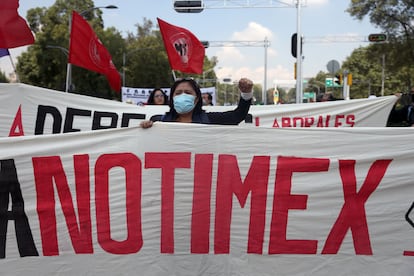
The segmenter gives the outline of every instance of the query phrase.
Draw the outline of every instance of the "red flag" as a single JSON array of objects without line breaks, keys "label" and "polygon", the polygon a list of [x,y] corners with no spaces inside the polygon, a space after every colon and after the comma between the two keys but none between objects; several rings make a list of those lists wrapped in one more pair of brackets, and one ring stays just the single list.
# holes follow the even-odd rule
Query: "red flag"
[{"label": "red flag", "polygon": [[34,38],[32,33],[26,22],[23,18],[19,16],[18,11],[19,4],[17,0],[0,0],[0,48],[13,48],[35,43],[34,42]]},{"label": "red flag", "polygon": [[157,19],[163,40],[168,56],[170,65],[172,69],[187,73],[192,73],[201,74],[203,71],[203,65],[205,53],[205,49],[202,43],[198,39],[198,38],[189,31],[183,28],[172,25],[158,18]]},{"label": "red flag", "polygon": [[69,53],[69,63],[73,64],[86,69],[100,73],[105,75],[112,89],[120,93],[121,85],[121,78],[119,73],[114,65],[110,54],[101,42],[87,21],[80,15],[74,11],[72,15],[72,20]]}]

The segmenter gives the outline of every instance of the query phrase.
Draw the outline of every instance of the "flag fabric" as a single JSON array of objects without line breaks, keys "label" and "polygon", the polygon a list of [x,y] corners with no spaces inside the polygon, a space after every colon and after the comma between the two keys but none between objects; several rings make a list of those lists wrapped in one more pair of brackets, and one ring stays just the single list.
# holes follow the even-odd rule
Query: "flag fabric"
[{"label": "flag fabric", "polygon": [[0,48],[0,57],[1,57],[5,56],[10,55],[9,50],[4,48]]},{"label": "flag fabric", "polygon": [[171,68],[185,73],[192,73],[201,74],[203,71],[203,65],[205,53],[205,49],[203,45],[193,33],[183,28],[172,25],[158,18],[157,18],[160,30]]},{"label": "flag fabric", "polygon": [[29,27],[26,22],[23,18],[18,15],[19,0],[0,0],[0,48],[13,48],[31,44],[35,43],[34,42],[34,38],[32,33]]},{"label": "flag fabric", "polygon": [[110,54],[99,39],[87,21],[80,15],[74,11],[72,14],[72,18],[69,53],[69,63],[105,75],[112,89],[118,92],[121,90],[121,76],[114,65]]}]

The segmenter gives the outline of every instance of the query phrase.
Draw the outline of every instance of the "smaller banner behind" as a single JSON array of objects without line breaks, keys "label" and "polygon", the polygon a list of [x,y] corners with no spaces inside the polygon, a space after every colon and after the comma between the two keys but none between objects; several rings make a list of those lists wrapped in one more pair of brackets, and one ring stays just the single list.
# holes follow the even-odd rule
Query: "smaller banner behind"
[{"label": "smaller banner behind", "polygon": [[[148,120],[154,115],[162,115],[169,110],[169,106],[142,105],[140,106],[102,99],[61,92],[22,84],[0,84],[0,137],[64,133],[136,126],[143,120]],[[241,125],[278,128],[288,128],[315,127],[319,128],[334,127],[384,127],[391,109],[397,99],[394,95],[372,99],[365,99],[304,104],[252,106],[246,119]],[[205,108],[208,112],[223,111],[235,109],[235,106],[206,106]],[[138,91],[139,96],[143,91]]]},{"label": "smaller banner behind", "polygon": [[[147,103],[149,95],[150,95],[153,90],[154,89],[146,88],[145,88],[122,87],[122,102],[128,103],[136,105],[144,105]],[[212,95],[213,99],[213,103],[215,106],[216,102],[215,87],[207,87],[205,88],[201,88],[201,92],[204,93],[208,93]],[[170,96],[170,88],[160,88],[167,94],[169,98]]]},{"label": "smaller banner behind", "polygon": [[60,274],[77,275],[92,274],[123,275],[196,275],[296,275],[413,275],[414,269],[414,169],[414,148],[406,145],[412,144],[413,128],[374,128],[280,129],[215,126],[191,124],[172,124],[157,122],[151,129],[127,128],[66,134],[4,138],[0,138],[0,262],[4,275],[53,275]]}]

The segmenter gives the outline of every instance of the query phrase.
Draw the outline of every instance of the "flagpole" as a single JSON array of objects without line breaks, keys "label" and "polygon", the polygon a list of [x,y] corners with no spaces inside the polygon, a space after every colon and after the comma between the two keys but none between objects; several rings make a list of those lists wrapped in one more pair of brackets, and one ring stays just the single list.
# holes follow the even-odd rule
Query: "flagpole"
[{"label": "flagpole", "polygon": [[13,68],[14,72],[16,76],[16,80],[19,84],[20,82],[20,81],[15,65],[11,56],[10,52],[9,51],[9,56],[11,64]]},{"label": "flagpole", "polygon": [[176,80],[176,76],[174,70],[172,70],[172,73],[173,77],[175,83]]},{"label": "flagpole", "polygon": [[69,88],[71,80],[71,65],[69,62],[67,65],[66,83],[65,88],[65,92],[69,92]]},{"label": "flagpole", "polygon": [[[71,81],[71,72],[72,66],[71,68],[71,63],[68,62],[67,64],[66,81],[65,88],[65,92],[69,93],[69,89]],[[69,24],[68,28],[69,32],[69,49],[70,49],[71,35],[72,16],[73,15],[70,15],[69,18]],[[68,54],[70,54],[70,51],[69,52]]]},{"label": "flagpole", "polygon": [[[72,64],[68,62],[67,67],[66,81],[66,85],[65,92],[69,92],[72,80],[71,81],[72,71]],[[83,17],[86,13],[91,11],[94,10],[103,8],[108,9],[118,9],[118,7],[114,5],[107,5],[109,6],[92,7],[81,12],[79,14]],[[69,56],[70,54],[71,32],[73,11],[72,10],[72,15],[69,16],[69,21],[68,19],[69,25],[68,29],[69,33]]]}]

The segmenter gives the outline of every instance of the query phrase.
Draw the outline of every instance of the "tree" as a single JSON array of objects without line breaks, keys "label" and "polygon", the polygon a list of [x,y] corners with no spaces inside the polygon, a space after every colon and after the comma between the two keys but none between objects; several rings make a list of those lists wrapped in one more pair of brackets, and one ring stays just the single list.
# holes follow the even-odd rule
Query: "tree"
[{"label": "tree", "polygon": [[411,19],[414,12],[414,2],[406,0],[396,1],[357,0],[353,0],[350,5],[347,11],[353,16],[360,20],[367,16],[369,17],[371,23],[385,31],[388,37],[388,44],[393,47],[387,47],[391,52],[387,52],[387,68],[401,77],[400,82],[405,84],[407,90],[414,82],[414,71],[413,67],[414,53],[414,21]]},{"label": "tree", "polygon": [[[30,9],[27,14],[27,18],[29,25],[36,34],[36,40],[34,44],[28,47],[28,51],[23,53],[18,59],[16,67],[22,82],[33,85],[64,91],[66,82],[66,72],[68,58],[67,53],[69,45],[69,20],[73,10],[80,12],[90,10],[82,15],[89,21],[98,36],[111,54],[114,64],[118,67],[121,63],[122,57],[119,53],[124,47],[124,40],[119,31],[113,28],[103,29],[102,11],[98,9],[93,9],[95,3],[91,0],[57,0],[50,8],[38,8]],[[76,66],[72,66],[72,81],[74,93],[82,94],[106,98],[112,98],[115,94],[111,90],[105,77],[99,74]]]},{"label": "tree", "polygon": [[309,91],[315,92],[318,94],[324,93],[325,89],[326,91],[325,82],[326,78],[329,77],[329,74],[321,71],[319,71],[315,78],[312,78],[308,80],[307,86]]},{"label": "tree", "polygon": [[135,34],[131,33],[128,34],[126,50],[125,54],[126,60],[125,66],[126,80],[125,86],[134,87],[145,87],[149,88],[160,87],[169,87],[173,80],[169,64],[167,55],[164,49],[163,42],[159,30],[155,29],[154,23],[144,17],[142,25],[136,24],[137,29]]},{"label": "tree", "polygon": [[[125,86],[134,87],[144,87],[149,88],[170,86],[173,81],[173,77],[159,29],[155,25],[152,21],[144,18],[143,24],[137,24],[135,33],[128,33],[126,38],[122,37],[121,33],[113,27],[105,29],[102,18],[102,10],[94,8],[94,2],[90,0],[57,0],[50,8],[35,8],[28,11],[27,16],[28,23],[36,35],[36,41],[18,58],[17,69],[22,82],[33,85],[64,91],[66,82],[67,54],[69,46],[69,19],[73,10],[80,12],[85,19],[89,22],[97,35],[110,53],[114,64],[124,78]],[[105,76],[73,65],[72,70],[72,92],[92,96],[111,99],[120,95],[111,90]],[[213,68],[217,63],[215,56],[211,59],[206,57],[204,67]],[[176,77],[186,76],[180,72],[176,72]],[[207,77],[215,77],[213,70]],[[201,75],[194,75],[193,78],[201,78]]]},{"label": "tree", "polygon": [[[129,33],[126,40],[125,65],[125,86],[132,87],[144,87],[148,88],[159,87],[170,87],[174,80],[173,76],[160,32],[153,22],[147,18],[143,18],[143,24],[136,24],[136,33]],[[214,71],[208,71],[217,65],[218,61],[216,57],[209,58],[205,56],[204,61],[204,71],[207,71],[204,77],[211,81],[205,84],[201,83],[201,86],[212,85],[216,85],[211,79],[216,79],[216,75]],[[192,77],[200,81],[204,75],[186,74],[176,71],[174,73],[177,78],[184,77]]]},{"label": "tree", "polygon": [[7,77],[6,76],[5,72],[1,71],[0,72],[0,83],[8,83],[9,81]]}]

